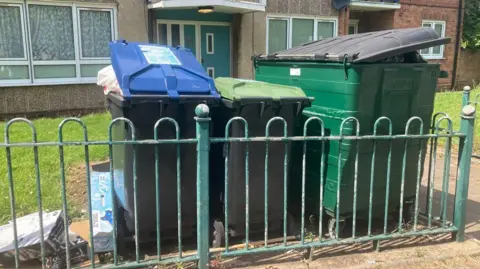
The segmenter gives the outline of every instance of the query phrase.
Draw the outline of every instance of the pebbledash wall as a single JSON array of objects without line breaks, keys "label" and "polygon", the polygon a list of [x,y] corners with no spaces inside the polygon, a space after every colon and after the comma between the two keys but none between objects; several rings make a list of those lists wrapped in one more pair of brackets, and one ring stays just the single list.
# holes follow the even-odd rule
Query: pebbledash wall
[{"label": "pebbledash wall", "polygon": [[[5,118],[10,118],[14,116],[51,116],[56,114],[79,113],[103,109],[105,108],[104,98],[102,88],[94,84],[69,84],[65,85],[20,86],[4,87],[0,87],[0,117]],[[118,38],[140,41],[148,41],[147,28],[147,8],[144,0],[90,0],[77,2],[111,3],[116,6],[117,14],[117,18]],[[63,1],[55,1],[60,3]]]}]

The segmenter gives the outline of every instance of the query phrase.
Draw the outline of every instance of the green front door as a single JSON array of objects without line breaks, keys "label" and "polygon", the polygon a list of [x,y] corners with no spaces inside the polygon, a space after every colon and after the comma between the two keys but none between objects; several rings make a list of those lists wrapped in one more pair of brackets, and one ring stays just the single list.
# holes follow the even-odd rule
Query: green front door
[{"label": "green front door", "polygon": [[201,62],[208,74],[212,77],[230,77],[231,66],[230,35],[230,26],[204,25],[200,25],[201,45]]}]

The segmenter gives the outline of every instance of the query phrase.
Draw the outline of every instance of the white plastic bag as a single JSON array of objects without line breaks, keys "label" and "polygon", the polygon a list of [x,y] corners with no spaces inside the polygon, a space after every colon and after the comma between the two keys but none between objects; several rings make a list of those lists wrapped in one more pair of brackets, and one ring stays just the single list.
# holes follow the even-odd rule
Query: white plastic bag
[{"label": "white plastic bag", "polygon": [[103,86],[104,92],[105,96],[106,95],[111,92],[118,93],[116,94],[123,95],[121,88],[120,88],[114,71],[112,66],[110,65],[100,70],[97,75],[97,85]]}]

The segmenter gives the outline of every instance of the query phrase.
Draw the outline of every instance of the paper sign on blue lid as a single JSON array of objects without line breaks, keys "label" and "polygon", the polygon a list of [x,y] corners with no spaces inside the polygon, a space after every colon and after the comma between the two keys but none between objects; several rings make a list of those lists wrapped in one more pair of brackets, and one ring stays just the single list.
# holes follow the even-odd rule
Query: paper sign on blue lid
[{"label": "paper sign on blue lid", "polygon": [[180,47],[173,47],[155,44],[120,41],[112,41],[109,45],[112,65],[120,87],[122,90],[124,99],[129,99],[142,96],[142,98],[146,96],[168,100],[178,100],[188,98],[201,98],[206,97],[220,100],[220,96],[216,90],[213,79],[209,77],[204,68],[197,60],[195,56],[190,50]]},{"label": "paper sign on blue lid", "polygon": [[141,45],[139,46],[145,57],[148,63],[153,64],[162,64],[177,65],[181,65],[180,61],[178,59],[172,52],[169,48],[165,47],[151,46]]}]

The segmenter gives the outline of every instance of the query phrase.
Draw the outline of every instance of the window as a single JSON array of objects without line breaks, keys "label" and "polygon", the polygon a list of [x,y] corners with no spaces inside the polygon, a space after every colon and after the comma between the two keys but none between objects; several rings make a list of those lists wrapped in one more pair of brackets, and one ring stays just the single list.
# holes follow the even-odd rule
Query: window
[{"label": "window", "polygon": [[206,53],[209,54],[214,54],[214,34],[212,33],[207,33],[206,36]]},{"label": "window", "polygon": [[354,34],[358,34],[358,25],[359,21],[357,20],[350,20],[350,21],[348,29],[348,34],[350,35]]},{"label": "window", "polygon": [[178,24],[172,24],[171,27],[171,46],[176,47],[181,45],[180,25]]},{"label": "window", "polygon": [[215,71],[214,67],[208,67],[207,70],[208,77],[209,75],[211,78],[215,78]]},{"label": "window", "polygon": [[[440,46],[439,46],[423,49],[420,52],[423,57],[427,59],[439,59],[443,58],[444,45]],[[443,21],[423,21],[422,26],[425,27],[434,29],[439,35],[440,37],[444,37],[445,35],[445,29],[446,23]]]},{"label": "window", "polygon": [[314,20],[308,19],[292,19],[292,34],[291,47],[295,47],[302,44],[310,42],[314,40]]},{"label": "window", "polygon": [[288,20],[284,19],[269,19],[268,22],[268,41],[267,50],[271,53],[283,50],[288,48]]},{"label": "window", "polygon": [[267,18],[267,53],[273,53],[313,41],[335,36],[337,35],[337,22],[336,18],[329,18],[325,19],[321,18],[310,18],[288,17],[275,17],[277,16]]},{"label": "window", "polygon": [[116,20],[115,8],[99,6],[92,7],[81,4],[47,3],[38,2],[26,4],[20,3],[4,3],[0,1],[0,54],[0,86],[11,85],[81,83],[93,83],[99,70],[110,63],[108,43],[115,38]]},{"label": "window", "polygon": [[25,25],[25,19],[23,13],[23,7],[19,4],[5,4],[0,6],[0,18],[2,27],[0,27],[0,83],[3,81],[9,81],[28,82],[30,78],[26,46]]},{"label": "window", "polygon": [[334,23],[330,21],[323,21],[323,20],[317,22],[317,40],[320,40],[326,38],[332,37],[336,35],[335,27],[335,23]]}]

